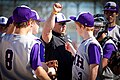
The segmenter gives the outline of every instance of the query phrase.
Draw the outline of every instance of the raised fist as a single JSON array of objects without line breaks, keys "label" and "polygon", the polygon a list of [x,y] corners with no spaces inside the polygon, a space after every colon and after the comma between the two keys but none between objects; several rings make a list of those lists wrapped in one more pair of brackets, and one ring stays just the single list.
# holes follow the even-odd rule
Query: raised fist
[{"label": "raised fist", "polygon": [[60,3],[56,3],[54,4],[53,5],[53,12],[60,12],[62,9],[62,5]]}]

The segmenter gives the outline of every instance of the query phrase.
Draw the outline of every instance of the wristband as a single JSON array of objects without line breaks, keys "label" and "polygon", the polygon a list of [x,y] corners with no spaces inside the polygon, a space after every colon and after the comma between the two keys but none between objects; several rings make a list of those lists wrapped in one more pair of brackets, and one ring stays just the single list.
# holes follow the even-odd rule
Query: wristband
[{"label": "wristband", "polygon": [[57,15],[58,12],[54,12],[56,11],[52,12],[53,14]]}]

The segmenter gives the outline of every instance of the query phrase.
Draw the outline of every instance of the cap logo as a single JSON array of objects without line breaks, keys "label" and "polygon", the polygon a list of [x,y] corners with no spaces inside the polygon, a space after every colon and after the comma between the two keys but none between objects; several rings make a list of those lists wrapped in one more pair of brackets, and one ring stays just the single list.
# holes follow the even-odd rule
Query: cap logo
[{"label": "cap logo", "polygon": [[87,23],[84,24],[87,25]]},{"label": "cap logo", "polygon": [[5,20],[6,19],[2,18],[2,22],[5,22]]}]

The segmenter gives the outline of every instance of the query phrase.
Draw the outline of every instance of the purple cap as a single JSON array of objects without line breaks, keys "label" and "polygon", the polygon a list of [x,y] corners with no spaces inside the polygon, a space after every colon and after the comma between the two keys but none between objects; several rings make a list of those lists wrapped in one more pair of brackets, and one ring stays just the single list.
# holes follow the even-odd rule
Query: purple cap
[{"label": "purple cap", "polygon": [[68,22],[72,20],[67,20],[63,13],[58,13],[55,18],[55,22]]},{"label": "purple cap", "polygon": [[19,6],[19,7],[16,8],[13,12],[13,18],[14,22],[19,23],[25,22],[34,17],[36,14],[32,12],[30,8],[24,7]]},{"label": "purple cap", "polygon": [[13,23],[13,16],[10,16],[8,19],[6,26],[8,27],[9,25]]},{"label": "purple cap", "polygon": [[118,5],[114,2],[107,2],[104,7],[104,11],[113,11],[118,12],[119,10],[119,9]]},{"label": "purple cap", "polygon": [[36,15],[31,19],[36,20],[40,22],[44,22],[45,20],[41,18],[40,17],[37,12],[38,11],[32,10],[31,11],[36,14]]},{"label": "purple cap", "polygon": [[71,16],[70,19],[76,22],[78,22],[87,27],[94,27],[94,17],[88,12],[81,12],[83,13],[79,13],[79,15],[77,17]]},{"label": "purple cap", "polygon": [[25,7],[31,9],[32,13],[36,15],[31,19],[36,20],[42,22],[46,21],[45,20],[39,17],[38,13],[36,12],[38,11],[33,10],[29,7],[25,5],[21,5],[20,7]]}]

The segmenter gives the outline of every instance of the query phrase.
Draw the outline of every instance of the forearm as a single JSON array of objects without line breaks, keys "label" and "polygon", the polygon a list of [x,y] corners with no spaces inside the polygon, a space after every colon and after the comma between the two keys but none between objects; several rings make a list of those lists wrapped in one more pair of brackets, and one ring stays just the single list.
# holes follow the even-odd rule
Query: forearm
[{"label": "forearm", "polygon": [[55,14],[53,14],[53,11],[45,23],[43,28],[42,35],[42,39],[47,43],[49,43],[52,37],[52,29],[54,28],[55,22]]},{"label": "forearm", "polygon": [[96,80],[97,75],[98,73],[98,69],[99,65],[95,64],[91,64],[90,67],[90,78],[89,76],[90,79],[88,80]]},{"label": "forearm", "polygon": [[42,35],[42,39],[47,43],[49,43],[52,37],[52,31],[55,25],[55,15],[59,12],[60,12],[62,8],[61,4],[57,3],[56,2],[53,6],[53,10],[52,10],[51,14],[45,23],[43,28]]},{"label": "forearm", "polygon": [[103,58],[102,61],[102,68],[106,67],[108,63],[108,59],[107,58]]},{"label": "forearm", "polygon": [[35,71],[35,72],[37,76],[40,80],[51,80],[47,73],[42,67],[38,67]]}]

